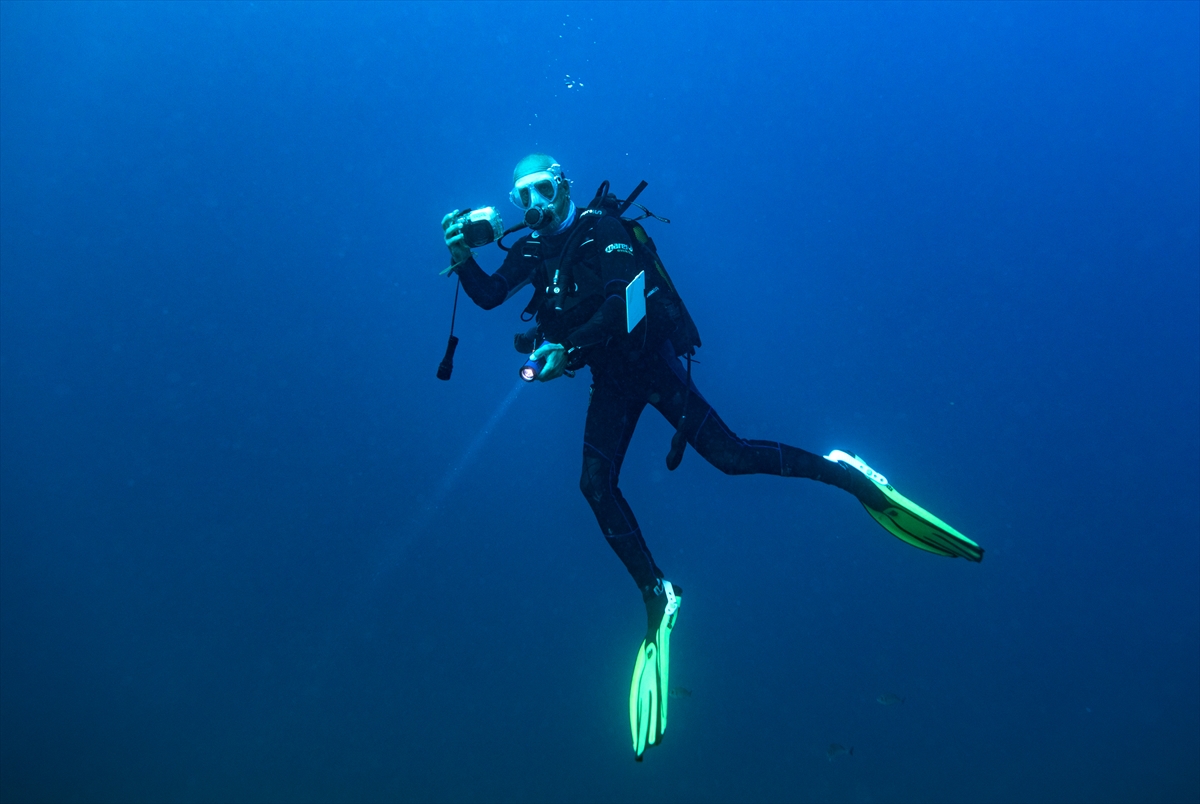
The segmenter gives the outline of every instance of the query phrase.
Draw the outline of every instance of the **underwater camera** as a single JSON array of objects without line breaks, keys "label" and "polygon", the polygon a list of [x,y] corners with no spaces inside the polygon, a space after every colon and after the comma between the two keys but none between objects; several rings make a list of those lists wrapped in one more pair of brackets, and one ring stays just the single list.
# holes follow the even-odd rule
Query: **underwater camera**
[{"label": "underwater camera", "polygon": [[494,207],[489,206],[478,209],[467,209],[456,218],[454,223],[461,225],[465,245],[469,248],[481,247],[497,240],[503,233],[503,224],[500,216]]}]

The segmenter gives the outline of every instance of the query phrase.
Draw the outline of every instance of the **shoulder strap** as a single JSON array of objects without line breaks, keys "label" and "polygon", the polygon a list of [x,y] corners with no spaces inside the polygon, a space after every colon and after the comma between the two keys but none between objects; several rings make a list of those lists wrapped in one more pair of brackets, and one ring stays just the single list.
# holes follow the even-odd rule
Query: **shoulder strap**
[{"label": "shoulder strap", "polygon": [[596,225],[607,213],[603,210],[589,206],[588,208],[579,212],[580,218],[575,229],[572,233],[560,252],[560,264],[565,271],[571,271],[577,251],[582,244],[585,237],[592,233]]},{"label": "shoulder strap", "polygon": [[[533,285],[535,290],[533,295],[520,316],[521,320],[527,322],[533,318],[540,306],[545,295],[544,289],[537,275],[537,270],[541,265],[531,265],[530,269],[534,274]],[[526,261],[534,261],[539,264],[543,262],[543,245],[537,238],[527,237],[520,242],[522,259]]]}]

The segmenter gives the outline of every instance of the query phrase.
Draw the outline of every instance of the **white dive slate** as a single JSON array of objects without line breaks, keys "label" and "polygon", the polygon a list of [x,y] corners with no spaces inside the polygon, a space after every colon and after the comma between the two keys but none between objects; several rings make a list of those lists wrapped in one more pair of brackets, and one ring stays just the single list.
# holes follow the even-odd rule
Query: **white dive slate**
[{"label": "white dive slate", "polygon": [[638,274],[628,285],[626,291],[627,332],[631,333],[635,326],[644,318],[646,310],[645,287],[644,271]]}]

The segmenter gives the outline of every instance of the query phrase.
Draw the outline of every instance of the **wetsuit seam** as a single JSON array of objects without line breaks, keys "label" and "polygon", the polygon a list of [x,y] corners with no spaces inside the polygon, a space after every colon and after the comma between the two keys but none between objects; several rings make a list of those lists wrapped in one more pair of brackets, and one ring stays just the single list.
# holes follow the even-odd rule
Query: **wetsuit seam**
[{"label": "wetsuit seam", "polygon": [[636,533],[640,533],[640,526],[625,533],[619,534],[610,535],[606,535],[605,538],[610,540],[622,538],[630,536]]},{"label": "wetsuit seam", "polygon": [[611,459],[600,450],[590,443],[585,440],[584,443],[584,447],[592,449],[595,452],[602,458],[607,461],[611,464],[612,463]]}]

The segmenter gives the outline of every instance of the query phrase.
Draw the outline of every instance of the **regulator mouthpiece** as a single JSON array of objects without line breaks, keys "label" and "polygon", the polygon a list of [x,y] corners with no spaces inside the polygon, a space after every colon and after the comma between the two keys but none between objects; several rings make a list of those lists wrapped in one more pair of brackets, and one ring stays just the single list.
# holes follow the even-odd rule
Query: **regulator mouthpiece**
[{"label": "regulator mouthpiece", "polygon": [[524,215],[524,221],[527,226],[535,229],[539,228],[549,221],[551,216],[548,208],[535,206],[527,210]]}]

